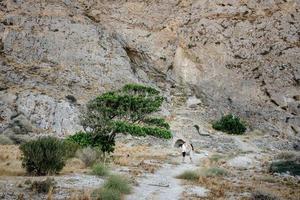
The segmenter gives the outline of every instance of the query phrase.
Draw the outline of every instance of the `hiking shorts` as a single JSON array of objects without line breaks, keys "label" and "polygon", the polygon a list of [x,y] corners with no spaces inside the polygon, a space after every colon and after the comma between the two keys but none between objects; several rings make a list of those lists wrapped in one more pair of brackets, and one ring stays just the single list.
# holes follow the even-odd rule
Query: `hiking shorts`
[{"label": "hiking shorts", "polygon": [[182,152],[182,156],[185,157],[186,156],[186,152]]}]

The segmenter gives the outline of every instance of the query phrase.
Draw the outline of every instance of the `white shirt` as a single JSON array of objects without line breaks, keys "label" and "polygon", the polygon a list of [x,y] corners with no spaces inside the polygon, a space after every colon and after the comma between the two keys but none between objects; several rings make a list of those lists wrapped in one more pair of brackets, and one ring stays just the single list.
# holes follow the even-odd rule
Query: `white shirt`
[{"label": "white shirt", "polygon": [[186,152],[187,149],[185,144],[183,144],[182,147],[182,152]]}]

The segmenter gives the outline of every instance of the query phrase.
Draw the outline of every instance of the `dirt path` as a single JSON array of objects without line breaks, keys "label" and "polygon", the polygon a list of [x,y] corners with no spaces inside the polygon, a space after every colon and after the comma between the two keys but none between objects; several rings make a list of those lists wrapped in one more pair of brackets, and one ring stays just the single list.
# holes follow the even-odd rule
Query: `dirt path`
[{"label": "dirt path", "polygon": [[[200,163],[201,159],[205,157],[205,152],[199,154],[194,154],[194,163],[190,163],[190,161],[186,158],[186,163],[178,164],[180,165],[164,164],[156,173],[152,174],[146,174],[145,177],[138,179],[139,186],[135,187],[133,193],[125,198],[128,200],[173,200],[180,199],[182,192],[186,190],[185,186],[180,184],[180,180],[175,178],[176,176],[180,174],[186,170],[193,170],[198,168],[196,164]],[[203,193],[205,196],[206,189],[201,187],[197,187],[197,193]],[[182,158],[177,158],[180,159]]]}]

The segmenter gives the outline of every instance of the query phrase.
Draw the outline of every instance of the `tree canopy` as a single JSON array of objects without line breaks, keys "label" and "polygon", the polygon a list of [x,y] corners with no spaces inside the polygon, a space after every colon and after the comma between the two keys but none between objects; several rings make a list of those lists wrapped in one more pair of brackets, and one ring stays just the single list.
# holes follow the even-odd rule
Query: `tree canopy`
[{"label": "tree canopy", "polygon": [[87,134],[89,134],[92,142],[92,146],[99,146],[103,152],[112,152],[115,141],[116,134],[121,133],[129,134],[137,136],[142,136],[151,135],[159,138],[170,139],[172,135],[169,129],[170,127],[168,123],[162,118],[152,117],[151,115],[159,110],[163,102],[164,98],[160,96],[159,91],[151,87],[135,84],[128,84],[121,88],[122,89],[106,92],[87,103],[85,112],[82,113],[81,122]]}]

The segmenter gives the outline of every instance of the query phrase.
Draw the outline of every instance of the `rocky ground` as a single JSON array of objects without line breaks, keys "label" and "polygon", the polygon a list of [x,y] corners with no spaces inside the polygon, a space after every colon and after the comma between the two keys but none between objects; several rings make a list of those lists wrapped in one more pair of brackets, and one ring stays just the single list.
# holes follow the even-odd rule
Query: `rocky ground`
[{"label": "rocky ground", "polygon": [[[192,164],[187,158],[186,163],[181,163],[180,150],[175,148],[167,148],[160,146],[136,145],[124,144],[118,143],[116,150],[112,159],[108,162],[111,169],[114,173],[122,174],[128,177],[133,187],[132,194],[124,196],[124,199],[133,200],[143,199],[147,200],[180,199],[252,199],[254,194],[259,193],[280,199],[289,199],[294,200],[299,199],[300,178],[284,174],[269,174],[268,169],[270,163],[275,157],[268,152],[260,151],[228,151],[221,153],[217,151],[204,148],[196,148]],[[0,199],[48,199],[90,199],[93,190],[100,188],[106,179],[91,175],[91,169],[87,167],[78,158],[74,158],[68,161],[66,166],[60,174],[56,176],[51,176],[55,181],[55,186],[51,193],[42,194],[30,189],[30,183],[36,180],[45,180],[47,177],[31,177],[26,175],[19,159],[20,153],[17,146],[1,146],[2,155],[0,169],[1,174],[0,179]],[[175,178],[187,170],[192,170],[202,175],[198,179],[191,181]],[[207,174],[210,169],[218,168],[227,173],[215,176]]]}]

